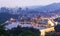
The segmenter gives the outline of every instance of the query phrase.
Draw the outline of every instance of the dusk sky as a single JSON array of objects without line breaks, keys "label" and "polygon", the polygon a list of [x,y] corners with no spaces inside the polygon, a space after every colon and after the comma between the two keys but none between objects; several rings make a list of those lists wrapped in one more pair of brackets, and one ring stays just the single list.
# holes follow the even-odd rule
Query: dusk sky
[{"label": "dusk sky", "polygon": [[16,6],[20,7],[19,6],[23,7],[28,6],[41,5],[45,6],[43,5],[47,5],[57,2],[55,3],[60,2],[60,0],[0,0],[0,7],[18,7]]}]

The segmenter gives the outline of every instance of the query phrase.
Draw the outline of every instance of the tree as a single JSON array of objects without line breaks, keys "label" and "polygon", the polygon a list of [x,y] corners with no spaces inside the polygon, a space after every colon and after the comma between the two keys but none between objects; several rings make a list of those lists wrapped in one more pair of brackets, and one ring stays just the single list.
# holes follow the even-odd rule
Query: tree
[{"label": "tree", "polygon": [[5,27],[4,26],[6,25],[0,24],[0,36],[3,36],[5,33]]},{"label": "tree", "polygon": [[54,27],[54,28],[56,32],[60,32],[60,25],[58,23],[58,25]]},{"label": "tree", "polygon": [[10,36],[40,36],[40,33],[38,29],[30,28],[26,27],[22,27],[18,26],[15,28],[10,29],[12,30],[7,30],[7,35]]},{"label": "tree", "polygon": [[48,34],[47,32],[45,36],[57,36],[57,34],[53,32],[49,32]]},{"label": "tree", "polygon": [[18,26],[14,28],[6,30],[5,31],[5,27],[4,26],[6,25],[0,24],[0,36],[40,36],[40,31],[37,29],[35,29],[31,27],[30,28],[28,27],[24,27]]}]

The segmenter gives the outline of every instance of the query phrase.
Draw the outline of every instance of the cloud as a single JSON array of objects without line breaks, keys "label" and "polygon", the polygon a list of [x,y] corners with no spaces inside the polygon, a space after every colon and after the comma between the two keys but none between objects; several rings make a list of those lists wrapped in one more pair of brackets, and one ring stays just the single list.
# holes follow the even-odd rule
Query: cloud
[{"label": "cloud", "polygon": [[56,2],[60,2],[60,0],[0,0],[0,7],[4,6],[8,7],[12,7],[21,6],[27,6],[40,5],[46,5]]}]

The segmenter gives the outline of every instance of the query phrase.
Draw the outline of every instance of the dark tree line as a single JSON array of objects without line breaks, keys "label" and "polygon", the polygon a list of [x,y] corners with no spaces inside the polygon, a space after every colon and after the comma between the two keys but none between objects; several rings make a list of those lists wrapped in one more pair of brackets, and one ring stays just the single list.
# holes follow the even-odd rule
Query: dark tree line
[{"label": "dark tree line", "polygon": [[40,31],[37,29],[35,29],[31,27],[30,28],[26,27],[22,27],[18,26],[15,28],[9,29],[7,30],[6,31],[4,26],[6,25],[1,25],[0,23],[0,36],[40,36]]}]

